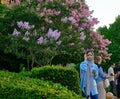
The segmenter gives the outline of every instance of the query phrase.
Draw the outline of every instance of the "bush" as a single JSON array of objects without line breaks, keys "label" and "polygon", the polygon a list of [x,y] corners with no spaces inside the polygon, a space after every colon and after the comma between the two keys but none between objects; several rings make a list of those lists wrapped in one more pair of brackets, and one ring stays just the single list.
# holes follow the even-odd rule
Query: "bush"
[{"label": "bush", "polygon": [[55,84],[51,82],[46,81],[46,82],[42,80],[29,78],[30,77],[25,77],[17,74],[3,71],[0,71],[0,99],[14,99],[12,98],[17,99],[64,99],[62,98],[66,99],[70,98],[71,99],[81,99],[82,97],[77,95],[73,92],[64,87],[63,87],[59,84]]},{"label": "bush", "polygon": [[80,63],[79,63],[77,64],[76,64],[74,68],[78,71],[79,75],[80,73]]},{"label": "bush", "polygon": [[59,83],[63,85],[63,86],[67,86],[68,88],[68,89],[72,90],[77,93],[79,92],[79,80],[80,82],[79,77],[79,75],[77,71],[75,69],[71,68],[67,68],[60,66],[59,67],[53,66],[43,66],[45,67],[33,68],[31,71],[30,77],[41,79],[53,81],[55,83]]}]

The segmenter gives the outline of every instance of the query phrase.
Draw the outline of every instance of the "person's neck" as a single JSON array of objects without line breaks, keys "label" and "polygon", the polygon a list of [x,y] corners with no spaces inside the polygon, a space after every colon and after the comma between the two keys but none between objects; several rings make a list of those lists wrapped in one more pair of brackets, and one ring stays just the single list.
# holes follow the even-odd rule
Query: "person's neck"
[{"label": "person's neck", "polygon": [[100,65],[99,61],[98,64]]}]

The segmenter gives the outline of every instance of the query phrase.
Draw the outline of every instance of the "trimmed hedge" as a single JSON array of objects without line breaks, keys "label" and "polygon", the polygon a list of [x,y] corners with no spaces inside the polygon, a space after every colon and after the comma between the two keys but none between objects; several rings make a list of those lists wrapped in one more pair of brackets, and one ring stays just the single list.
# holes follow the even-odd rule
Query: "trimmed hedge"
[{"label": "trimmed hedge", "polygon": [[73,90],[74,92],[79,93],[79,87],[80,89],[79,84],[80,84],[79,75],[77,71],[73,68],[68,68],[60,66],[43,66],[45,67],[34,68],[31,70],[30,77],[35,78],[46,80],[49,80],[54,82],[55,83],[59,83],[63,85],[63,86],[67,86],[69,90]]},{"label": "trimmed hedge", "polygon": [[0,71],[0,99],[70,99],[68,98],[73,99],[83,99],[81,98],[83,97],[79,96],[73,92],[64,87],[59,84],[55,84],[52,82],[44,81],[37,79],[30,78],[28,77],[24,77],[24,76],[13,73],[2,71]]}]

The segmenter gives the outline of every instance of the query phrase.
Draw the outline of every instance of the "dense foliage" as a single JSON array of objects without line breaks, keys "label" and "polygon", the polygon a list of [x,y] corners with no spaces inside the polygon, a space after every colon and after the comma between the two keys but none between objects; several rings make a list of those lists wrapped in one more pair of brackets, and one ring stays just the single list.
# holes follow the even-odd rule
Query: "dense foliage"
[{"label": "dense foliage", "polygon": [[57,99],[70,99],[68,98],[73,99],[81,99],[83,98],[79,95],[78,95],[64,87],[63,87],[59,84],[57,84],[50,82],[45,81],[37,79],[33,79],[28,77],[26,77],[22,75],[17,74],[3,71],[0,71],[0,99],[14,99],[12,98],[17,99],[54,99],[52,98]]},{"label": "dense foliage", "polygon": [[73,90],[74,92],[79,93],[79,87],[80,81],[78,72],[74,69],[72,67],[72,69],[59,66],[60,67],[52,66],[46,66],[38,68],[33,68],[31,71],[30,77],[34,78],[47,80],[52,81],[55,83],[59,83],[63,85],[63,86],[67,86],[69,90]]},{"label": "dense foliage", "polygon": [[105,27],[101,27],[98,29],[99,33],[103,34],[105,38],[108,38],[112,43],[108,46],[109,48],[109,52],[112,53],[111,60],[107,63],[109,67],[111,65],[109,64],[116,63],[116,66],[118,66],[118,62],[120,61],[120,16],[116,17],[115,23],[114,21],[112,24],[111,23],[109,27],[103,26]]}]

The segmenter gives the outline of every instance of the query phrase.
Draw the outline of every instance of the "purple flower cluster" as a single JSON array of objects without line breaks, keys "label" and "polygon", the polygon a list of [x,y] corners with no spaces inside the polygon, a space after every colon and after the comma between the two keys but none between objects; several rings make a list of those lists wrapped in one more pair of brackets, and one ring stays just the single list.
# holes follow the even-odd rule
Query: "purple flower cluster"
[{"label": "purple flower cluster", "polygon": [[28,30],[32,28],[34,28],[34,24],[33,26],[29,25],[29,22],[25,22],[21,21],[19,22],[17,22],[17,26],[22,29],[27,29]]},{"label": "purple flower cluster", "polygon": [[80,38],[81,40],[85,40],[86,36],[84,32],[83,32],[81,33],[80,34]]},{"label": "purple flower cluster", "polygon": [[56,42],[58,40],[61,34],[62,33],[57,30],[54,30],[54,31],[51,29],[49,29],[46,36],[50,39],[54,39]]},{"label": "purple flower cluster", "polygon": [[[23,36],[23,41],[24,39],[27,43],[30,39],[30,36],[29,38],[30,33],[31,32],[27,31],[35,27],[33,26],[35,25],[29,25],[29,22],[27,22],[19,21],[18,23],[17,21],[17,26],[21,29],[27,30],[26,31]],[[17,36],[22,33],[20,32],[15,28],[12,35],[15,36]]]},{"label": "purple flower cluster", "polygon": [[[51,29],[49,29],[45,37],[41,36],[37,41],[37,44],[41,44],[39,45],[47,43],[50,39],[50,42],[55,41],[56,41],[56,44],[59,45],[60,45],[62,41],[57,39],[61,38],[60,37],[61,32],[57,31],[59,30],[54,30],[54,31]],[[47,41],[47,39],[48,39],[48,40]]]},{"label": "purple flower cluster", "polygon": [[15,36],[19,36],[17,35],[22,34],[15,28],[12,35]]},{"label": "purple flower cluster", "polygon": [[41,37],[37,40],[37,44],[41,44],[40,45],[44,43],[44,39],[45,38]]}]

